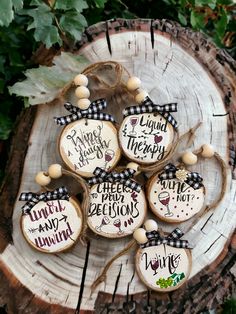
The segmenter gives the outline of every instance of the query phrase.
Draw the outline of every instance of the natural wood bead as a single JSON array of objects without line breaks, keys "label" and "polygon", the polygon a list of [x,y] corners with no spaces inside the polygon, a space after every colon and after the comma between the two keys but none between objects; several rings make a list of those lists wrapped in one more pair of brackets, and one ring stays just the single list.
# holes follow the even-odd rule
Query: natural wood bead
[{"label": "natural wood bead", "polygon": [[49,176],[54,179],[60,178],[62,175],[62,168],[60,164],[53,164],[49,166],[48,171]]},{"label": "natural wood bead", "polygon": [[83,98],[81,99],[79,99],[77,103],[77,107],[82,110],[84,110],[88,109],[91,103],[89,99]]},{"label": "natural wood bead", "polygon": [[141,80],[137,77],[133,77],[135,76],[131,77],[130,77],[127,82],[127,86],[128,90],[133,91],[137,89],[141,86]]},{"label": "natural wood bead", "polygon": [[90,92],[88,88],[84,86],[80,86],[76,88],[75,93],[75,94],[79,99],[84,98],[89,98],[90,94]]},{"label": "natural wood bead", "polygon": [[46,185],[50,184],[51,180],[50,176],[44,172],[42,171],[38,173],[37,174],[35,177],[35,179],[36,183],[40,185],[41,186],[48,186]]},{"label": "natural wood bead", "polygon": [[134,162],[131,162],[127,164],[126,168],[132,169],[135,170],[135,174],[133,175],[137,175],[142,171],[137,170],[139,169],[139,165],[138,164]]},{"label": "natural wood bead", "polygon": [[144,100],[148,95],[148,93],[146,91],[142,90],[136,95],[135,99],[137,103],[142,103]]},{"label": "natural wood bead", "polygon": [[88,84],[88,79],[85,75],[81,74],[78,74],[74,79],[74,84],[77,86],[87,86]]},{"label": "natural wood bead", "polygon": [[204,144],[202,147],[202,149],[201,156],[205,158],[210,158],[214,156],[214,149],[212,145],[208,144]]},{"label": "natural wood bead", "polygon": [[146,236],[146,232],[145,229],[141,228],[139,228],[135,230],[133,234],[134,239],[139,243],[142,244],[146,243],[148,240]]},{"label": "natural wood bead", "polygon": [[157,231],[158,229],[158,225],[156,221],[152,219],[148,219],[144,224],[144,226],[147,232],[148,231]]},{"label": "natural wood bead", "polygon": [[182,155],[182,160],[184,164],[189,165],[193,165],[197,163],[197,156],[191,152],[187,152]]}]

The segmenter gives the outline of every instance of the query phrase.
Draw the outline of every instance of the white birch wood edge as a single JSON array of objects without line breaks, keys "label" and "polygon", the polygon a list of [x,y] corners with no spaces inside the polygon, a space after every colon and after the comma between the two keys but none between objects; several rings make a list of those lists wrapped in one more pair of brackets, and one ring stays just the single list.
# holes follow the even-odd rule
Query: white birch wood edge
[{"label": "white birch wood edge", "polygon": [[[190,40],[188,44],[183,42],[183,35],[180,42],[165,31],[154,30],[151,37],[150,32],[151,20],[134,20],[124,25],[120,20],[116,22],[101,23],[89,28],[88,33],[93,40],[84,43],[79,52],[85,55],[92,63],[97,61],[114,60],[121,63],[134,75],[140,77],[143,85],[153,100],[161,104],[174,101],[178,102],[178,113],[173,114],[179,123],[179,131],[183,133],[200,121],[204,122],[201,129],[197,131],[197,137],[194,143],[194,149],[205,143],[211,143],[227,163],[229,159],[229,148],[226,110],[223,99],[223,89],[217,83],[205,65],[201,64],[200,60],[204,59],[213,73],[220,75],[221,67],[212,55],[206,55],[203,59],[203,51],[197,51]],[[13,216],[13,237],[14,243],[9,245],[1,255],[0,260],[16,278],[38,298],[46,302],[59,305],[68,309],[76,309],[77,305],[86,252],[86,248],[78,243],[71,252],[49,256],[35,251],[27,244],[22,235],[20,228],[21,202],[16,201]],[[133,252],[122,257],[114,263],[108,273],[106,282],[98,287],[92,296],[90,292],[90,287],[108,260],[122,248],[130,239],[107,240],[91,234],[92,239],[90,249],[83,296],[80,306],[80,310],[94,310],[95,303],[99,290],[112,294],[114,291],[118,273],[120,273],[116,294],[126,295],[129,281],[129,293],[133,295],[147,290],[134,272],[134,256]],[[191,253],[193,257],[190,278],[215,261],[223,249],[235,228],[236,214],[234,207],[236,188],[236,182],[232,178],[229,168],[228,177],[227,193],[223,201],[215,210],[204,215],[200,220],[185,237],[195,246]],[[37,115],[31,132],[30,143],[26,157],[19,193],[23,191],[36,191],[37,187],[33,180],[35,173],[53,163],[60,162],[59,153],[55,154],[57,139],[61,131],[60,127],[55,125],[53,117],[65,114],[61,103],[51,106],[46,104],[38,107]],[[206,199],[209,203],[217,195],[221,180],[218,165],[211,161],[201,161],[194,169],[204,175],[206,190]],[[117,118],[117,108],[110,103],[108,107]],[[176,226],[164,227],[167,232],[172,230]],[[156,21],[157,28],[164,24]],[[109,40],[106,39],[106,29],[109,33]],[[186,222],[183,228],[185,230],[190,222]],[[234,93],[231,98],[235,100]],[[116,26],[121,28],[115,30]],[[228,67],[226,71],[231,72]]]}]

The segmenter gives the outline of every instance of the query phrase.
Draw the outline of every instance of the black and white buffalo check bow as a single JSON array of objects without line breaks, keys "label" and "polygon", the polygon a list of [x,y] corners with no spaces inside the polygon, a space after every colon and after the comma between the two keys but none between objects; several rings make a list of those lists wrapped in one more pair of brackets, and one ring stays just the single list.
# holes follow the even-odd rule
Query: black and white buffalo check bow
[{"label": "black and white buffalo check bow", "polygon": [[164,117],[174,128],[177,128],[177,122],[174,118],[170,113],[171,112],[177,112],[177,103],[169,103],[164,105],[160,105],[154,104],[152,100],[148,97],[146,97],[142,103],[138,106],[132,106],[125,109],[124,109],[123,113],[124,117],[137,114],[146,113],[158,113]]},{"label": "black and white buffalo check bow", "polygon": [[146,232],[146,235],[149,241],[144,244],[140,244],[140,248],[144,248],[152,246],[157,246],[163,244],[178,248],[189,248],[189,244],[187,240],[180,240],[180,238],[185,234],[178,228],[177,228],[171,232],[167,237],[162,237],[158,231],[154,231]]},{"label": "black and white buffalo check bow", "polygon": [[[188,172],[187,175],[186,180],[183,181],[185,182],[195,190],[200,188],[204,185],[202,183],[203,179],[198,172]],[[172,179],[176,178],[176,172],[181,169],[178,168],[174,165],[170,163],[164,167],[164,171],[158,176],[160,180],[165,180]]]},{"label": "black and white buffalo check bow", "polygon": [[22,206],[22,213],[23,215],[28,214],[33,207],[39,202],[42,201],[46,202],[52,200],[69,200],[69,196],[68,191],[66,187],[63,186],[51,191],[44,192],[39,194],[30,192],[22,192],[19,198],[20,201],[27,201],[25,205]]},{"label": "black and white buffalo check bow", "polygon": [[77,120],[84,118],[96,120],[101,120],[114,122],[115,121],[113,117],[109,114],[105,113],[101,113],[100,110],[103,110],[107,105],[105,99],[99,99],[94,101],[90,104],[90,105],[88,109],[84,110],[82,110],[68,102],[64,104],[64,106],[71,114],[66,116],[53,118],[57,124],[62,125],[66,125]]},{"label": "black and white buffalo check bow", "polygon": [[138,193],[141,189],[141,185],[136,182],[136,181],[130,179],[134,176],[135,170],[131,169],[128,168],[121,172],[107,172],[101,168],[97,167],[94,172],[95,177],[92,177],[92,178],[88,180],[89,185],[92,185],[104,182],[119,182],[130,188]]}]

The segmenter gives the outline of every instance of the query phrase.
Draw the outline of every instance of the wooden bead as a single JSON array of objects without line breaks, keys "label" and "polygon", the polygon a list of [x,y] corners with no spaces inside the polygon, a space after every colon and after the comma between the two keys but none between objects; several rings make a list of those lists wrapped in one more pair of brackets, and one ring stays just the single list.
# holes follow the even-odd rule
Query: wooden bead
[{"label": "wooden bead", "polygon": [[197,156],[191,152],[187,152],[182,155],[182,160],[184,164],[189,165],[193,165],[197,163]]},{"label": "wooden bead", "polygon": [[74,84],[77,86],[87,86],[88,84],[88,79],[85,75],[81,74],[77,75],[74,79]]},{"label": "wooden bead", "polygon": [[210,158],[214,156],[214,149],[212,145],[208,144],[204,144],[202,147],[202,149],[201,156],[205,158]]},{"label": "wooden bead", "polygon": [[88,109],[91,103],[89,99],[83,98],[81,99],[79,99],[77,103],[77,107],[82,110],[84,110]]},{"label": "wooden bead", "polygon": [[142,171],[137,170],[139,169],[139,165],[138,164],[134,162],[131,162],[127,164],[126,168],[132,169],[135,170],[135,174],[133,175],[137,175]]},{"label": "wooden bead", "polygon": [[79,99],[84,98],[89,98],[90,94],[90,92],[88,88],[84,86],[80,86],[76,88],[75,93],[75,94]]},{"label": "wooden bead", "polygon": [[134,239],[139,243],[142,244],[146,243],[148,240],[146,236],[146,232],[145,229],[141,228],[139,228],[135,230],[133,234]]},{"label": "wooden bead", "polygon": [[137,103],[142,103],[144,100],[148,95],[148,93],[146,91],[142,90],[136,95],[135,99]]},{"label": "wooden bead", "polygon": [[50,184],[51,180],[50,176],[44,172],[42,171],[38,173],[35,177],[35,179],[36,183],[40,185],[41,186],[48,186],[46,185]]},{"label": "wooden bead", "polygon": [[127,86],[128,90],[133,91],[137,89],[141,86],[141,80],[137,77],[133,77],[135,76],[131,77],[130,77],[127,82]]},{"label": "wooden bead", "polygon": [[146,231],[157,231],[158,229],[158,225],[156,221],[152,219],[147,220],[144,224],[144,228],[145,226]]},{"label": "wooden bead", "polygon": [[60,178],[62,175],[62,168],[60,164],[53,164],[49,166],[48,171],[49,176],[54,179]]}]

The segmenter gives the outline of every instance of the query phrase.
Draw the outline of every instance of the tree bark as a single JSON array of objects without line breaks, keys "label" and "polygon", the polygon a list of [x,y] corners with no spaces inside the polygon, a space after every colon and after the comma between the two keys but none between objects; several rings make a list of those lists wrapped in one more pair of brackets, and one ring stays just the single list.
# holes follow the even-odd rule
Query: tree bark
[{"label": "tree bark", "polygon": [[[22,237],[19,225],[21,203],[17,201],[18,193],[25,191],[38,191],[33,179],[37,171],[46,170],[51,163],[61,162],[56,149],[56,141],[62,129],[54,124],[53,117],[65,114],[61,103],[47,104],[25,110],[21,116],[14,136],[5,179],[0,199],[1,209],[0,235],[2,239],[0,246],[1,253],[0,258],[1,279],[0,296],[1,304],[7,304],[8,313],[72,313],[76,312],[115,313],[198,313],[203,310],[215,308],[227,298],[235,287],[235,279],[232,268],[235,262],[236,238],[233,234],[235,229],[234,199],[236,190],[235,173],[236,156],[235,121],[235,103],[236,63],[229,55],[214,46],[210,40],[200,33],[196,33],[189,29],[180,27],[177,23],[166,20],[131,20],[117,19],[90,26],[85,32],[74,53],[84,54],[92,63],[111,59],[122,63],[131,73],[140,77],[143,86],[155,101],[159,104],[177,100],[179,108],[175,116],[180,126],[180,134],[202,120],[203,124],[197,134],[194,149],[205,143],[211,143],[229,164],[227,194],[223,201],[215,210],[205,214],[185,237],[195,246],[193,250],[193,266],[191,277],[185,286],[174,292],[166,294],[159,294],[148,291],[134,272],[134,251],[117,260],[108,273],[106,283],[99,286],[92,296],[90,287],[106,262],[131,239],[109,241],[98,237],[90,233],[90,242],[86,248],[78,244],[69,253],[47,256],[31,249]],[[194,169],[204,175],[207,192],[208,203],[217,195],[221,180],[217,164],[210,161],[201,161]],[[109,111],[121,122],[121,114],[116,114],[128,105],[124,99],[117,111],[116,95],[109,102]],[[165,230],[170,232],[174,227],[163,224]],[[182,230],[188,228],[189,222],[181,225]]]}]

